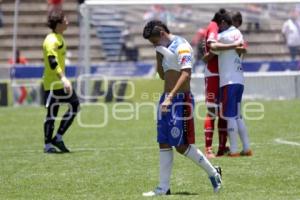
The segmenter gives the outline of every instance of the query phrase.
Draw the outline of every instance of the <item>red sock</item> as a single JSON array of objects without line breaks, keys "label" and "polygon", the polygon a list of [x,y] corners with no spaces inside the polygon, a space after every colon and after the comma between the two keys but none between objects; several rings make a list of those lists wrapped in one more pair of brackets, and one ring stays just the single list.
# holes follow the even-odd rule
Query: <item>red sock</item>
[{"label": "red sock", "polygon": [[225,119],[219,118],[218,121],[218,125],[219,141],[219,151],[224,151],[226,147],[227,137],[227,121]]},{"label": "red sock", "polygon": [[205,119],[204,127],[205,139],[205,146],[206,148],[211,147],[212,147],[213,134],[214,130],[214,118],[209,116],[208,114]]}]

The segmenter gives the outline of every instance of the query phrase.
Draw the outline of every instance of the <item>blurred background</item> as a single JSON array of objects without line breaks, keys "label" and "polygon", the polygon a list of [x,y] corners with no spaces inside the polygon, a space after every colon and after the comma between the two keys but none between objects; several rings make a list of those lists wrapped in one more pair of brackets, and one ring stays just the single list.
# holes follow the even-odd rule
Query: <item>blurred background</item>
[{"label": "blurred background", "polygon": [[[248,45],[248,53],[244,56],[243,67],[246,74],[246,85],[245,98],[252,99],[295,99],[300,97],[299,59],[300,51],[300,4],[293,3],[203,4],[199,0],[199,4],[136,4],[110,5],[101,1],[77,0],[0,0],[0,102],[1,106],[14,105],[40,105],[42,101],[41,79],[43,68],[42,43],[46,35],[50,30],[46,27],[47,13],[52,9],[63,9],[69,20],[69,26],[64,35],[68,50],[66,56],[67,76],[71,77],[78,89],[82,95],[82,100],[91,102],[104,101],[108,102],[125,100],[121,97],[128,93],[127,80],[153,80],[152,88],[159,84],[155,70],[155,53],[151,44],[142,38],[142,31],[146,22],[152,19],[158,19],[164,21],[169,27],[172,33],[183,36],[193,45],[196,60],[193,71],[192,88],[198,100],[202,100],[204,87],[203,74],[204,64],[201,60],[201,51],[205,29],[215,12],[222,8],[241,12],[243,16],[243,23],[241,30]],[[88,76],[80,80],[85,82],[84,86],[78,83],[78,77],[84,74]],[[118,98],[114,98],[114,89],[117,90]],[[86,100],[85,96],[92,96]],[[102,83],[105,76],[105,84]]]}]

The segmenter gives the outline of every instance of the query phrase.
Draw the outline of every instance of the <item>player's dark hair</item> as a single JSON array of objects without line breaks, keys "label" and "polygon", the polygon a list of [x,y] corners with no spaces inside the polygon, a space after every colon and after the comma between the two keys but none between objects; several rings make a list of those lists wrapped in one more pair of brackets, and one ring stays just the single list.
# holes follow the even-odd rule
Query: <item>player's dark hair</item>
[{"label": "player's dark hair", "polygon": [[221,22],[225,22],[226,23],[230,26],[232,25],[232,18],[230,14],[230,13],[227,12],[220,15],[220,21],[218,24],[219,26],[221,23]]},{"label": "player's dark hair", "polygon": [[238,23],[239,25],[240,26],[241,26],[243,22],[242,15],[239,11],[233,11],[229,14],[231,14],[232,20],[234,22]]},{"label": "player's dark hair", "polygon": [[143,32],[143,37],[146,39],[148,39],[153,36],[160,36],[160,32],[163,31],[164,31],[169,34],[170,32],[168,28],[162,21],[156,20],[152,20],[148,22],[145,26]]},{"label": "player's dark hair", "polygon": [[55,30],[58,23],[63,23],[64,18],[65,16],[63,11],[59,9],[54,9],[50,11],[48,15],[48,19],[47,24],[49,28],[53,31]]},{"label": "player's dark hair", "polygon": [[221,16],[227,12],[226,9],[222,8],[220,8],[218,12],[216,12],[212,20],[210,21],[213,21],[217,23],[218,24],[222,23],[221,22]]}]

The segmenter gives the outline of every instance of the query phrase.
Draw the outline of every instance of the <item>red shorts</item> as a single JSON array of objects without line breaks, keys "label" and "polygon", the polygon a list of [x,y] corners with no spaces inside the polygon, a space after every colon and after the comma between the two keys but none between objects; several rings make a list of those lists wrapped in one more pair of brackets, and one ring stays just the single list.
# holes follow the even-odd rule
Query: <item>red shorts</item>
[{"label": "red shorts", "polygon": [[218,105],[219,103],[219,76],[212,76],[210,77],[205,77],[205,91],[206,105],[209,107],[214,107]]}]

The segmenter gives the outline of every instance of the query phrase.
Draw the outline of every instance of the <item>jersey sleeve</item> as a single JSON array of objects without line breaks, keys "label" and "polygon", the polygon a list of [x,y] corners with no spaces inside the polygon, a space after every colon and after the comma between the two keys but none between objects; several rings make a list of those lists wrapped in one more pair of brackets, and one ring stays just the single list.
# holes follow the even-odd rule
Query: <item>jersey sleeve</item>
[{"label": "jersey sleeve", "polygon": [[216,23],[210,23],[209,27],[208,25],[207,34],[207,43],[211,42],[215,42],[218,41],[218,27]]},{"label": "jersey sleeve", "polygon": [[237,41],[241,43],[244,43],[244,39],[242,34],[240,30],[237,29],[238,35],[237,33],[238,36],[236,40]]},{"label": "jersey sleeve", "polygon": [[177,56],[178,60],[177,61],[180,66],[180,69],[188,69],[193,67],[193,54],[192,50],[188,45],[182,44],[181,46],[180,44],[176,51]]},{"label": "jersey sleeve", "polygon": [[46,50],[48,59],[50,55],[51,56],[54,56],[56,61],[57,65],[54,70],[55,70],[56,73],[59,74],[63,72],[62,68],[59,64],[58,59],[58,45],[59,47],[58,41],[54,40],[55,39],[50,39],[46,44]]},{"label": "jersey sleeve", "polygon": [[157,53],[159,53],[165,57],[168,58],[168,57],[172,57],[173,55],[173,53],[167,48],[163,46],[158,46],[155,48]]}]

